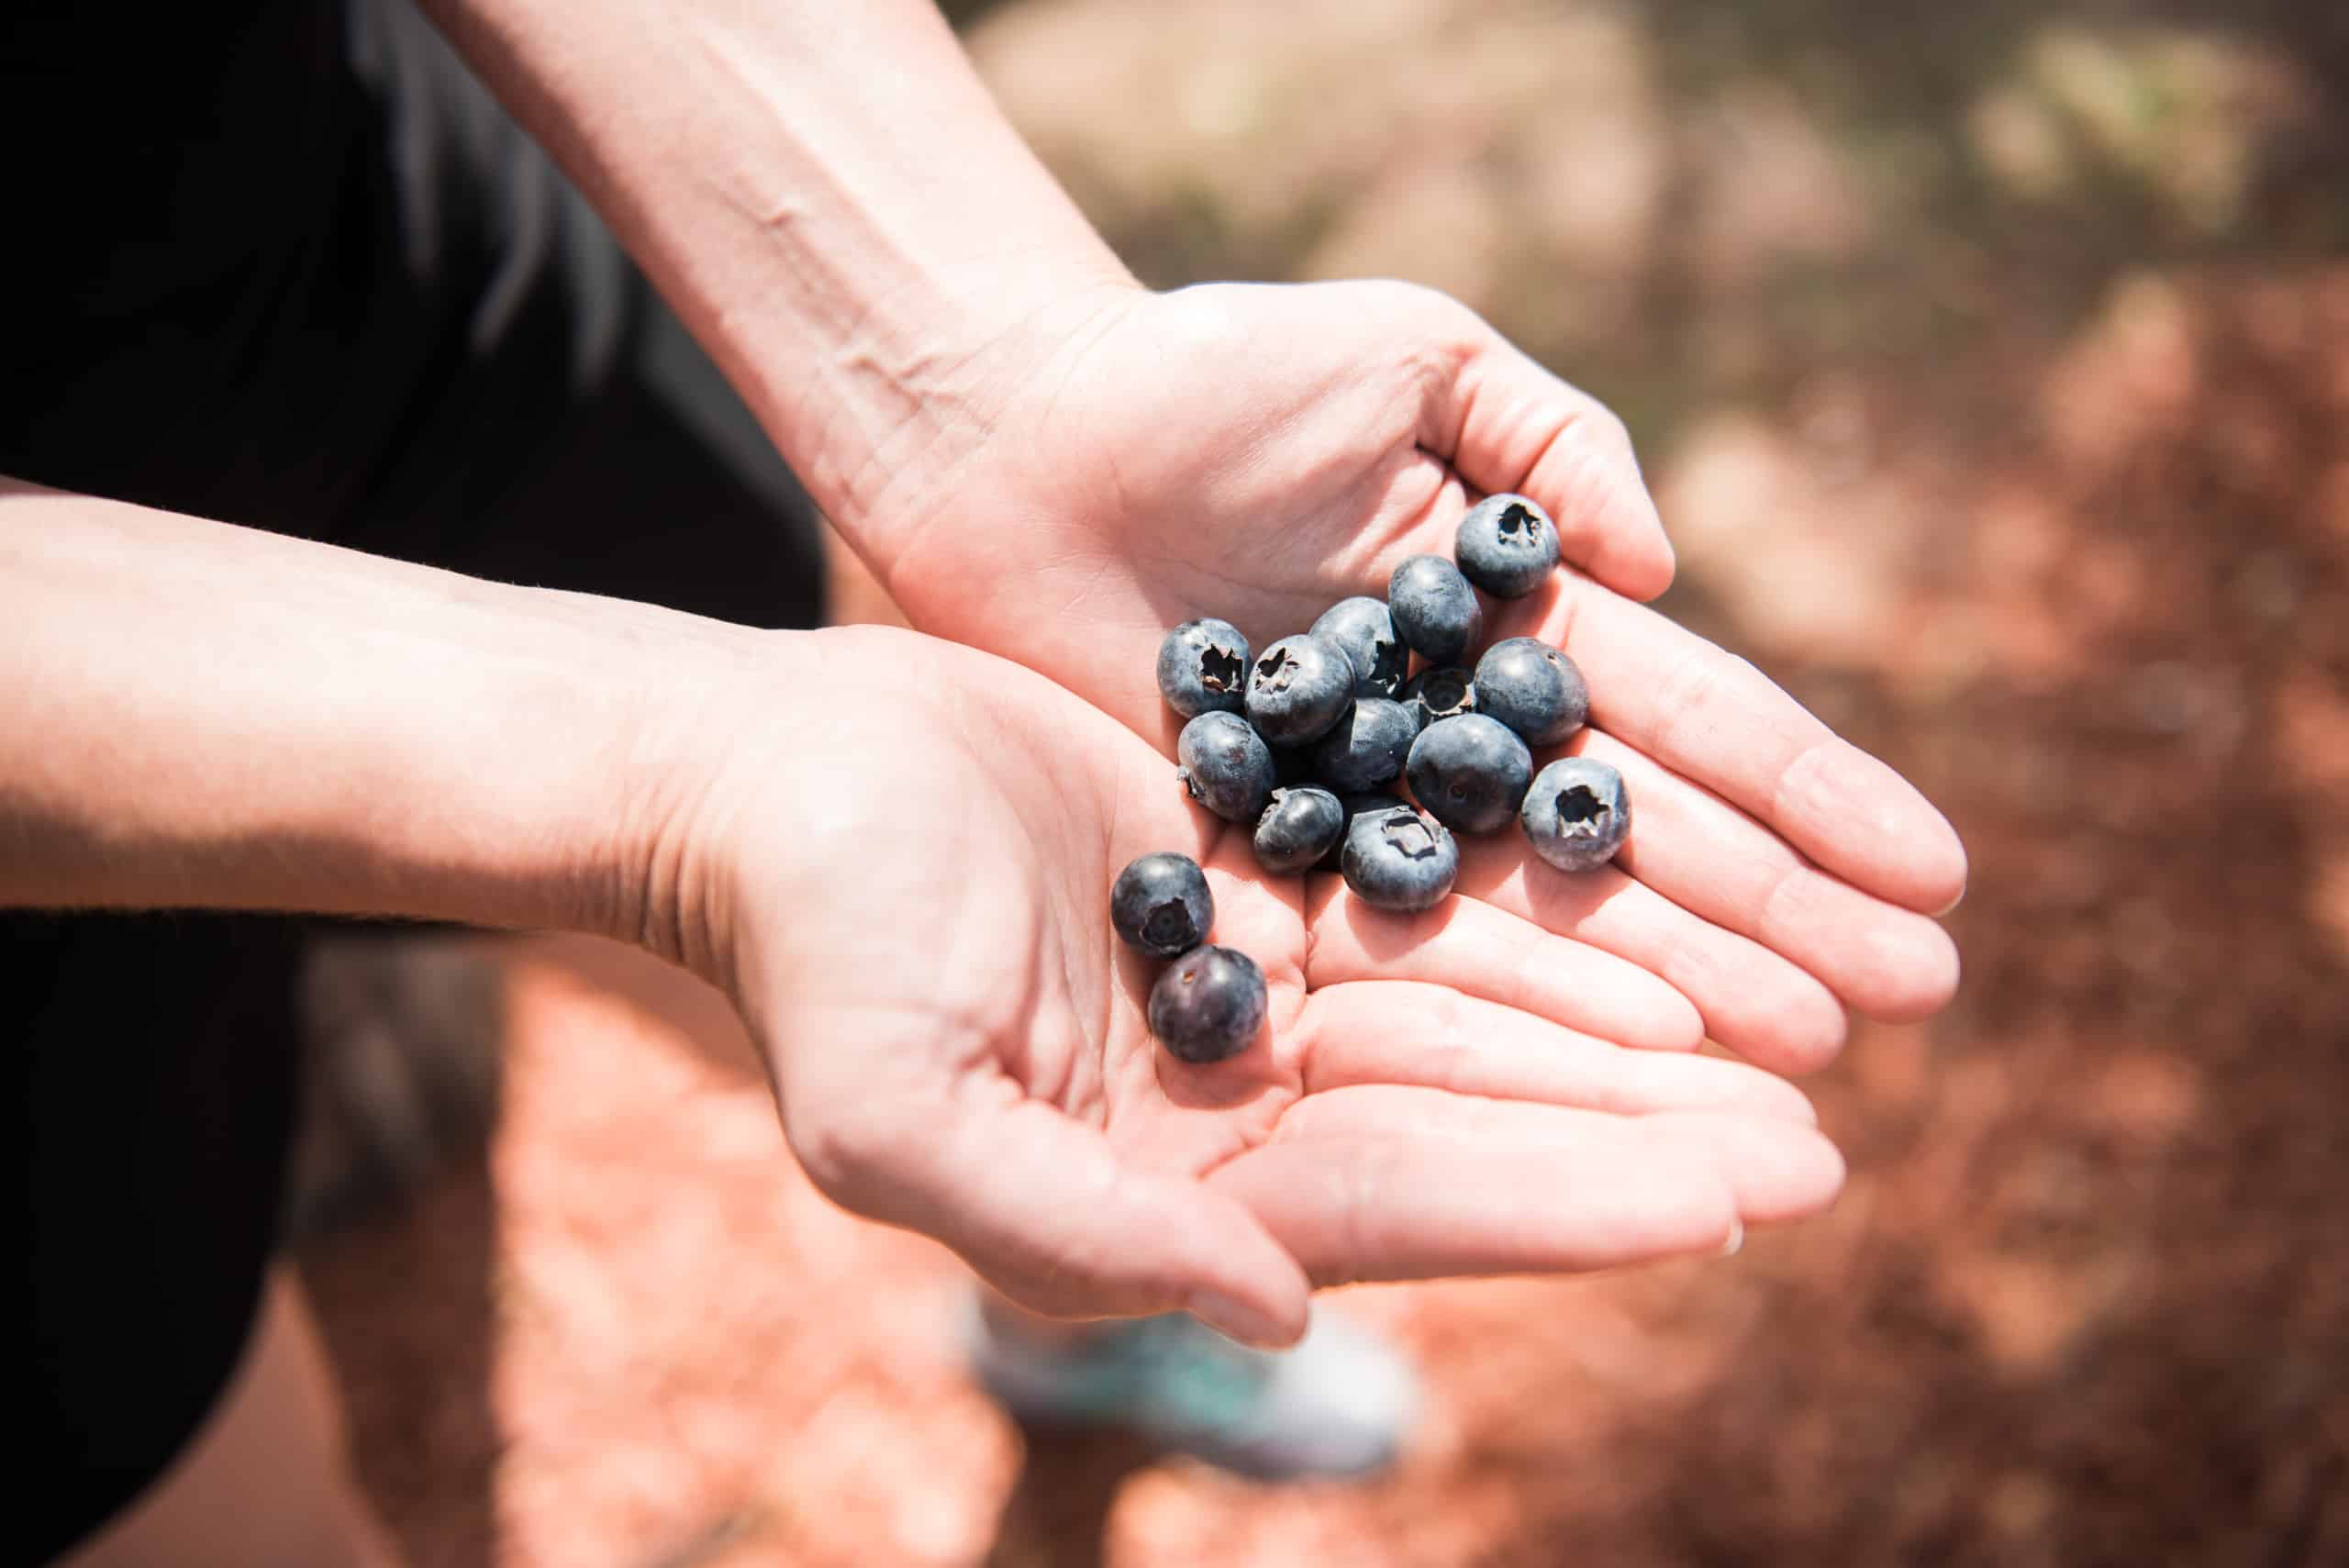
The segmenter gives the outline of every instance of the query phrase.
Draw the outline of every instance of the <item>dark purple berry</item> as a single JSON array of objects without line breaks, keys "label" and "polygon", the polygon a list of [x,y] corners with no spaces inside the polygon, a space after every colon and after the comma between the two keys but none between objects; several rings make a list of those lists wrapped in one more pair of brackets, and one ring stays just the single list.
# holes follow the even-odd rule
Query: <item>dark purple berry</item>
[{"label": "dark purple berry", "polygon": [[1330,642],[1345,654],[1355,674],[1354,695],[1393,698],[1401,686],[1408,656],[1385,603],[1374,597],[1355,596],[1341,601],[1324,613],[1310,628],[1311,634]]},{"label": "dark purple berry", "polygon": [[1228,821],[1252,822],[1260,816],[1275,784],[1275,767],[1269,749],[1245,718],[1229,712],[1210,711],[1189,720],[1178,738],[1178,778],[1192,799]]},{"label": "dark purple berry", "polygon": [[1174,958],[1206,941],[1213,927],[1214,905],[1211,891],[1200,867],[1191,858],[1170,851],[1146,854],[1131,862],[1114,881],[1111,896],[1112,923],[1119,937],[1142,952],[1157,958]]},{"label": "dark purple berry", "polygon": [[1461,573],[1476,586],[1499,598],[1515,599],[1531,593],[1560,561],[1560,544],[1553,523],[1539,505],[1524,495],[1505,493],[1489,496],[1463,517],[1454,550]]},{"label": "dark purple berry", "polygon": [[1268,1013],[1268,991],[1262,970],[1251,958],[1230,948],[1201,945],[1182,956],[1161,975],[1152,991],[1147,1010],[1152,1032],[1174,1055],[1187,1062],[1208,1063],[1225,1060],[1245,1050],[1262,1029]]},{"label": "dark purple berry", "polygon": [[1507,725],[1531,746],[1553,745],[1564,740],[1586,721],[1588,707],[1588,690],[1578,666],[1561,651],[1533,638],[1519,636],[1494,644],[1476,664],[1474,680],[1478,711]]},{"label": "dark purple berry", "polygon": [[1246,677],[1251,657],[1250,644],[1235,627],[1220,619],[1204,617],[1185,622],[1169,632],[1162,641],[1155,670],[1163,697],[1173,710],[1187,719],[1206,711],[1242,712]]},{"label": "dark purple berry", "polygon": [[1464,659],[1481,637],[1482,609],[1468,581],[1453,562],[1436,555],[1418,555],[1404,561],[1391,575],[1388,587],[1388,611],[1395,628],[1402,641],[1433,665],[1452,665]]},{"label": "dark purple berry", "polygon": [[1363,810],[1353,816],[1341,856],[1341,871],[1349,888],[1364,902],[1384,909],[1412,912],[1431,908],[1452,891],[1458,870],[1458,844],[1450,831],[1426,813],[1401,803]]},{"label": "dark purple berry", "polygon": [[1270,745],[1298,746],[1318,740],[1338,723],[1354,695],[1354,672],[1346,653],[1330,641],[1307,632],[1276,640],[1253,661],[1244,701],[1247,718]]},{"label": "dark purple berry", "polygon": [[1265,870],[1278,874],[1303,871],[1323,858],[1340,842],[1347,817],[1337,796],[1317,786],[1276,789],[1255,830],[1252,842],[1258,863]]},{"label": "dark purple berry", "polygon": [[1407,770],[1412,794],[1421,806],[1455,831],[1484,835],[1501,829],[1518,811],[1532,774],[1531,755],[1523,741],[1503,725],[1479,713],[1441,720],[1420,734],[1410,751]]},{"label": "dark purple berry", "polygon": [[1567,872],[1591,871],[1611,860],[1625,842],[1631,827],[1631,808],[1620,772],[1608,763],[1585,757],[1562,758],[1544,767],[1528,790],[1520,812],[1521,826],[1535,852],[1552,865]]}]

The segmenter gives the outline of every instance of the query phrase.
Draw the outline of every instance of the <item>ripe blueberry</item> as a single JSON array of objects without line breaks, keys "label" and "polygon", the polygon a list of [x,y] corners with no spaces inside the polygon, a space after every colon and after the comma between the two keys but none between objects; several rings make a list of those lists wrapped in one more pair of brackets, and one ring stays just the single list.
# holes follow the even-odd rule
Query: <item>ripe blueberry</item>
[{"label": "ripe blueberry", "polygon": [[1441,720],[1420,734],[1409,751],[1407,767],[1411,791],[1421,806],[1455,831],[1480,834],[1497,831],[1518,811],[1532,774],[1531,753],[1523,741],[1500,723],[1480,713]]},{"label": "ripe blueberry", "polygon": [[1186,719],[1207,711],[1242,712],[1246,675],[1251,657],[1250,644],[1235,627],[1220,619],[1203,617],[1187,621],[1171,630],[1162,641],[1155,668],[1159,687],[1169,706]]},{"label": "ripe blueberry", "polygon": [[1463,517],[1454,550],[1460,570],[1471,583],[1499,598],[1515,599],[1531,593],[1559,562],[1561,548],[1553,523],[1539,505],[1524,495],[1505,493],[1489,496]]},{"label": "ripe blueberry", "polygon": [[1338,723],[1353,695],[1354,674],[1347,654],[1330,641],[1308,633],[1283,638],[1256,657],[1248,680],[1245,702],[1246,717],[1267,743],[1283,746],[1301,745],[1319,739]]},{"label": "ripe blueberry", "polygon": [[1341,871],[1343,848],[1355,819],[1365,813],[1382,811],[1408,805],[1400,795],[1387,791],[1372,791],[1340,795],[1343,824],[1338,841],[1318,864],[1318,870]]},{"label": "ripe blueberry", "polygon": [[1417,726],[1421,730],[1442,719],[1478,711],[1478,701],[1470,670],[1454,665],[1425,669],[1404,687],[1402,701],[1414,709]]},{"label": "ripe blueberry", "polygon": [[1392,698],[1400,688],[1408,655],[1385,603],[1370,596],[1347,597],[1325,612],[1312,626],[1310,633],[1330,642],[1344,652],[1354,673],[1353,695]]},{"label": "ripe blueberry", "polygon": [[1606,762],[1584,757],[1568,757],[1554,761],[1542,770],[1527,792],[1520,813],[1521,826],[1535,852],[1550,864],[1568,873],[1593,869],[1611,860],[1624,843],[1631,827],[1631,809],[1620,772]]},{"label": "ripe blueberry", "polygon": [[1275,783],[1275,763],[1268,747],[1245,718],[1234,714],[1211,710],[1189,720],[1178,738],[1178,778],[1191,797],[1219,817],[1233,822],[1252,822],[1260,816]]},{"label": "ripe blueberry", "polygon": [[1197,862],[1180,853],[1163,851],[1142,855],[1130,863],[1115,880],[1111,892],[1111,918],[1118,934],[1131,946],[1154,958],[1174,958],[1205,942],[1213,926],[1214,904],[1208,884]]},{"label": "ripe blueberry", "polygon": [[1476,665],[1474,679],[1478,711],[1507,725],[1532,747],[1561,742],[1586,721],[1588,706],[1587,686],[1576,664],[1561,651],[1529,636],[1504,639],[1489,648]]},{"label": "ripe blueberry", "polygon": [[1323,858],[1339,843],[1345,825],[1345,812],[1337,796],[1319,787],[1276,788],[1254,832],[1253,846],[1258,863],[1266,871],[1280,873],[1303,871]]},{"label": "ripe blueberry", "polygon": [[1388,608],[1395,629],[1404,643],[1435,665],[1454,664],[1464,657],[1482,634],[1482,611],[1469,582],[1453,563],[1437,555],[1424,554],[1406,559],[1391,575],[1388,587]]},{"label": "ripe blueberry", "polygon": [[1389,806],[1362,810],[1352,818],[1341,852],[1341,870],[1348,887],[1364,901],[1380,908],[1408,912],[1431,908],[1452,891],[1458,870],[1458,843],[1447,829],[1426,813],[1398,802]]},{"label": "ripe blueberry", "polygon": [[1413,712],[1396,702],[1368,696],[1358,698],[1334,728],[1317,744],[1316,765],[1319,780],[1332,790],[1343,793],[1361,792],[1389,782],[1400,774],[1419,728]]},{"label": "ripe blueberry", "polygon": [[1172,1053],[1186,1062],[1206,1063],[1222,1061],[1245,1050],[1262,1029],[1268,1012],[1267,986],[1261,968],[1246,955],[1230,948],[1207,945],[1185,953],[1159,977],[1151,993],[1147,1011],[1152,1032]]}]

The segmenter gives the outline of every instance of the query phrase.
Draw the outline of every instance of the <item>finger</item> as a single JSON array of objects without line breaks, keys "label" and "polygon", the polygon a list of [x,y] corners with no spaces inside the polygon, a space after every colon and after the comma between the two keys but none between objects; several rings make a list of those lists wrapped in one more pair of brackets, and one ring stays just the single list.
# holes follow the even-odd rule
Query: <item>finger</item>
[{"label": "finger", "polygon": [[1689,912],[1765,945],[1818,977],[1852,1006],[1871,1017],[1901,1021],[1929,1017],[1949,1002],[1960,974],[1956,949],[1945,929],[1929,917],[1872,896],[1819,870],[1746,814],[1602,732],[1585,730],[1565,750],[1609,762],[1621,773],[1634,807],[1634,828],[1614,864]]},{"label": "finger", "polygon": [[1709,1160],[1737,1197],[1739,1218],[1751,1223],[1772,1223],[1806,1215],[1832,1198],[1843,1177],[1842,1162],[1833,1145],[1810,1124],[1718,1110],[1689,1109],[1633,1118],[1484,1096],[1444,1095],[1397,1085],[1365,1085],[1299,1100],[1283,1118],[1278,1138],[1308,1142],[1414,1138],[1480,1148],[1553,1148],[1614,1140],[1661,1162],[1698,1156]]},{"label": "finger", "polygon": [[1704,1021],[1690,1000],[1649,969],[1583,942],[1563,939],[1525,917],[1472,898],[1449,897],[1434,909],[1411,915],[1375,908],[1354,895],[1337,876],[1308,877],[1304,893],[1308,943],[1306,980],[1310,988],[1373,979],[1411,980],[1443,986],[1634,1048],[1692,1051],[1703,1040]]},{"label": "finger", "polygon": [[[1816,977],[1755,941],[1696,916],[1611,864],[1587,873],[1560,873],[1526,851],[1521,838],[1464,840],[1457,891],[1467,898],[1530,921],[1544,929],[1615,955],[1659,977],[1696,1006],[1705,1035],[1772,1072],[1794,1073],[1816,1070],[1833,1059],[1846,1040],[1847,1018],[1835,995]],[[1642,831],[1635,805],[1632,834]]]},{"label": "finger", "polygon": [[849,1116],[829,1138],[794,1141],[813,1177],[843,1207],[931,1236],[952,1249],[1006,1296],[1036,1312],[1063,1317],[1135,1316],[1187,1309],[1231,1338],[1265,1346],[1292,1344],[1306,1329],[1309,1286],[1298,1265],[1241,1203],[1191,1178],[1136,1169],[1119,1161],[1101,1134],[1002,1082],[989,1095],[880,1106]]},{"label": "finger", "polygon": [[1927,914],[1945,911],[1964,893],[1966,853],[1948,821],[1892,768],[1840,739],[1753,666],[1642,606],[1583,581],[1561,575],[1553,585],[1505,607],[1496,637],[1532,634],[1566,650],[1588,679],[1593,725],[1755,817],[1820,866],[1872,895]]},{"label": "finger", "polygon": [[1560,379],[1510,343],[1465,306],[1433,291],[1416,290],[1410,306],[1431,344],[1419,444],[1449,462],[1468,484],[1487,494],[1507,491],[1528,495],[1549,511],[1558,528],[1564,557],[1618,592],[1644,600],[1670,586],[1675,557],[1621,420],[1598,400]]},{"label": "finger", "polygon": [[1807,1095],[1785,1079],[1744,1063],[1708,1055],[1631,1050],[1443,986],[1400,981],[1363,981],[1327,986],[1310,994],[1295,1027],[1305,1091],[1316,1095],[1357,1085],[1402,1085],[1637,1116],[1687,1109],[1733,1111],[1816,1126],[1816,1114]]},{"label": "finger", "polygon": [[1309,1096],[1291,1110],[1278,1137],[1214,1173],[1211,1184],[1244,1202],[1320,1284],[1480,1274],[1579,1273],[1730,1248],[1744,1227],[1813,1213],[1831,1203],[1843,1178],[1841,1158],[1816,1130],[1777,1118],[1689,1114],[1626,1118],[1557,1107],[1512,1106],[1429,1090],[1359,1088]]}]

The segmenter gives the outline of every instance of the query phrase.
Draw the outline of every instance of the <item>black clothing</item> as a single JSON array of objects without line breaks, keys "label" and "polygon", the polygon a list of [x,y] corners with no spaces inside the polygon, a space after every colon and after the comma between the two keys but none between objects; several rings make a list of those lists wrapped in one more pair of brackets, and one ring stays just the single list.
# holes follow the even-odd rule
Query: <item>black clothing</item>
[{"label": "black clothing", "polygon": [[[406,4],[266,0],[251,6],[39,7],[0,29],[0,474],[282,531],[495,578],[656,602],[749,625],[816,625],[821,607],[821,558],[810,508],[751,417],[580,199]],[[293,990],[306,921],[267,916],[0,913],[0,1040],[25,1117],[29,1396],[21,1406],[25,1531],[7,1544],[37,1562],[69,1548],[156,1477],[199,1425],[239,1359],[273,1245],[299,1063]]]}]

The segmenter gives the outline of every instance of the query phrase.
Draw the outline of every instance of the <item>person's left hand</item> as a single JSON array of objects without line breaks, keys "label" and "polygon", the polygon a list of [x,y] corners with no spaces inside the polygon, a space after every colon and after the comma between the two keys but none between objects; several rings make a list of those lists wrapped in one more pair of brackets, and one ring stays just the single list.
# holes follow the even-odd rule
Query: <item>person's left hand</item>
[{"label": "person's left hand", "polygon": [[1475,498],[1504,490],[1529,494],[1555,517],[1569,566],[1525,600],[1486,603],[1486,639],[1531,634],[1567,650],[1589,677],[1592,725],[1566,745],[1619,765],[1635,801],[1633,835],[1614,867],[1583,878],[1544,877],[1515,834],[1465,842],[1461,891],[1642,964],[1695,1002],[1712,1038],[1776,1070],[1802,1071],[1830,1060],[1844,1039],[1843,1003],[1880,1018],[1921,1018],[1945,1004],[1956,983],[1955,949],[1932,918],[1964,889],[1965,856],[1942,816],[1891,770],[1841,740],[1751,666],[1636,604],[1669,584],[1673,558],[1620,419],[1519,352],[1457,301],[1406,284],[1210,285],[1163,295],[1113,291],[1074,306],[1057,324],[952,372],[949,419],[964,434],[928,443],[868,495],[864,549],[886,586],[918,628],[1008,656],[1052,677],[1171,751],[1178,724],[1154,689],[1154,650],[1168,628],[1200,614],[1234,621],[1260,649],[1351,594],[1384,595],[1388,573],[1408,554],[1452,555],[1458,517]]}]

